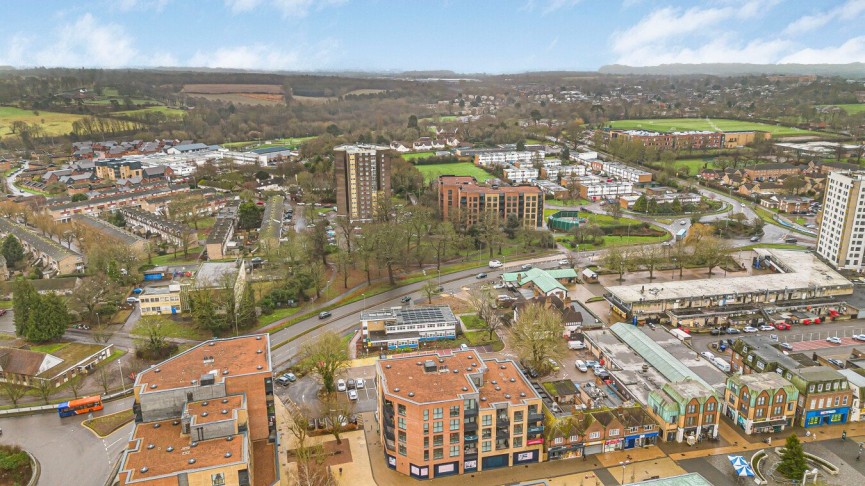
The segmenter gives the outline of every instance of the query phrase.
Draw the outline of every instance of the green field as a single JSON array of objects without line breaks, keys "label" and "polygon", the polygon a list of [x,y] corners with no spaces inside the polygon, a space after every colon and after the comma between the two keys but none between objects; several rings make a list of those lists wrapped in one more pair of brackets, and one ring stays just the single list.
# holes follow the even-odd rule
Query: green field
[{"label": "green field", "polygon": [[221,146],[231,149],[248,149],[267,148],[281,146],[297,147],[305,142],[316,138],[316,136],[309,136],[305,137],[294,137],[270,140],[269,143],[260,143],[254,140],[250,141],[230,142],[221,144]]},{"label": "green field", "polygon": [[40,110],[23,110],[18,108],[2,106],[0,109],[0,137],[13,135],[10,129],[10,125],[16,121],[23,121],[29,124],[35,123],[41,126],[46,135],[64,135],[69,134],[72,130],[72,123],[85,117],[80,115],[44,111]]},{"label": "green field", "polygon": [[164,113],[168,118],[177,117],[183,117],[187,113],[183,110],[177,109],[164,106],[152,106],[152,107],[114,112],[112,114],[124,116],[132,116],[134,117],[139,116],[145,113]]},{"label": "green field", "polygon": [[769,132],[774,136],[809,135],[816,135],[816,132],[790,127],[754,122],[747,122],[735,120],[723,119],[689,118],[668,119],[621,120],[609,122],[611,127],[617,129],[641,129],[667,132],[672,131],[701,130],[741,131],[756,130]]},{"label": "green field", "polygon": [[405,160],[412,160],[420,158],[425,158],[432,157],[436,154],[431,151],[427,151],[423,152],[405,153],[400,156]]},{"label": "green field", "polygon": [[679,159],[675,161],[674,166],[678,168],[681,167],[688,167],[689,175],[693,176],[699,174],[704,167],[713,168],[714,164],[710,161],[706,161],[702,159],[694,158],[696,159]]},{"label": "green field", "polygon": [[860,104],[848,104],[826,105],[820,105],[815,107],[820,108],[829,106],[841,108],[849,114],[857,114],[865,111],[865,102]]},{"label": "green field", "polygon": [[484,182],[493,177],[489,173],[470,163],[467,162],[463,163],[440,164],[418,165],[416,167],[423,175],[426,183],[442,175],[471,176],[475,177],[480,182]]}]

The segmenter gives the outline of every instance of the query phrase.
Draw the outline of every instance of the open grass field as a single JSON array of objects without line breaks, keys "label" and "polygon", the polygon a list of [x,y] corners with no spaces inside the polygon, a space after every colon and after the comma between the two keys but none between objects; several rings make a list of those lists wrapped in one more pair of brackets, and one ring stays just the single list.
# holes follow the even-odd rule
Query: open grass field
[{"label": "open grass field", "polygon": [[412,160],[420,158],[424,158],[431,157],[435,155],[435,153],[431,151],[426,151],[422,152],[405,153],[400,156],[405,160]]},{"label": "open grass field", "polygon": [[44,130],[47,135],[65,135],[71,132],[72,128],[72,123],[85,117],[81,115],[63,113],[51,112],[39,110],[32,111],[11,107],[2,106],[0,109],[0,137],[13,135],[10,129],[12,122],[21,121],[31,124],[36,123]]},{"label": "open grass field", "polygon": [[482,169],[470,163],[464,163],[441,164],[419,165],[415,166],[423,175],[426,183],[442,175],[471,176],[475,177],[480,182],[484,182],[493,176]]},{"label": "open grass field", "polygon": [[706,161],[700,158],[695,158],[691,159],[679,159],[675,161],[674,166],[678,168],[681,167],[688,167],[688,174],[693,176],[699,173],[705,166],[709,168],[714,168],[714,164],[710,161]]},{"label": "open grass field", "polygon": [[865,111],[865,103],[859,103],[855,104],[848,104],[826,105],[822,105],[816,106],[819,108],[829,106],[841,108],[849,114],[857,114]]},{"label": "open grass field", "polygon": [[193,93],[187,93],[192,97],[198,97],[207,99],[213,101],[219,101],[229,103],[252,105],[264,105],[269,106],[278,105],[283,103],[283,95],[277,95],[258,93],[231,93],[215,94]]},{"label": "open grass field", "polygon": [[178,109],[166,107],[167,106],[152,106],[152,107],[114,112],[112,113],[113,115],[130,116],[134,117],[141,116],[145,113],[163,113],[169,118],[186,116],[186,111]]},{"label": "open grass field", "polygon": [[817,135],[817,132],[790,127],[754,122],[746,122],[737,120],[696,118],[674,118],[670,119],[621,120],[610,122],[610,127],[618,129],[639,129],[659,131],[711,130],[732,131],[738,131],[757,130],[769,132],[774,136]]},{"label": "open grass field", "polygon": [[283,89],[281,85],[273,84],[244,84],[222,83],[206,83],[204,84],[184,84],[182,92],[186,93],[205,94],[220,94],[243,93],[252,93],[275,94],[282,95]]}]

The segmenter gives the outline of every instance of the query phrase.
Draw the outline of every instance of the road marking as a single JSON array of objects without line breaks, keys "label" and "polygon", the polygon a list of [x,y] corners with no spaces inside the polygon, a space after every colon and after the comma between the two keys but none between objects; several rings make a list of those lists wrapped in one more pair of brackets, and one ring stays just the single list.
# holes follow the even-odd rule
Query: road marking
[{"label": "road marking", "polygon": [[[109,444],[106,446],[106,450],[113,446],[119,442],[124,440],[128,440],[122,437]],[[104,438],[103,441],[104,443]]]}]

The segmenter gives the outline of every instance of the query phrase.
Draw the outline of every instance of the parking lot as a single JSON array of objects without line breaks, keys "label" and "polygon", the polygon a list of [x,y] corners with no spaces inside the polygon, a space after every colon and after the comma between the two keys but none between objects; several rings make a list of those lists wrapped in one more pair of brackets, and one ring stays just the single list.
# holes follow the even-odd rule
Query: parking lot
[{"label": "parking lot", "polygon": [[[310,374],[299,378],[296,382],[291,383],[287,386],[275,385],[276,395],[284,402],[288,401],[307,407],[314,415],[321,413],[321,403],[318,395],[321,389],[321,385],[316,376]],[[347,382],[350,379],[364,378],[364,388],[354,390],[358,393],[358,400],[350,401],[348,397],[348,391],[338,392],[341,398],[352,403],[352,413],[362,413],[376,410],[376,395],[375,370],[373,365],[348,369],[341,378]]]}]

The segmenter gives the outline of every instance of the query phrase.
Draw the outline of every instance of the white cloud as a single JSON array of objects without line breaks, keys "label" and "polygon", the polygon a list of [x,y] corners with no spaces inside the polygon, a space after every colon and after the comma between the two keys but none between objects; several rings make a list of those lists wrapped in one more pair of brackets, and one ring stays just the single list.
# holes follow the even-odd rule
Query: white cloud
[{"label": "white cloud", "polygon": [[818,29],[834,21],[849,21],[858,19],[865,11],[865,0],[848,0],[843,4],[832,9],[814,14],[802,16],[787,26],[783,32],[786,35],[795,35],[800,34]]},{"label": "white cloud", "polygon": [[855,62],[865,62],[865,36],[858,36],[850,39],[838,46],[833,46],[822,48],[806,48],[790,54],[782,58],[779,62],[784,63],[819,64],[843,64]]},{"label": "white cloud", "polygon": [[97,20],[92,14],[87,13],[81,16],[73,23],[60,26],[53,35],[47,34],[38,38],[20,35],[13,35],[9,43],[0,52],[5,51],[6,59],[0,59],[0,64],[9,64],[19,66],[49,66],[119,67],[134,64],[138,53],[133,44],[133,40],[120,25]]},{"label": "white cloud", "polygon": [[734,13],[733,8],[692,8],[685,11],[671,7],[666,7],[654,11],[635,25],[624,31],[615,33],[613,41],[613,50],[621,54],[651,44],[655,44],[712,27],[731,17]]},{"label": "white cloud", "polygon": [[275,8],[281,11],[284,17],[304,17],[312,10],[320,10],[327,7],[344,4],[348,0],[225,0],[226,5],[233,13],[238,13],[250,11],[260,6],[265,5]]},{"label": "white cloud", "polygon": [[789,41],[777,39],[771,40],[756,39],[746,44],[738,44],[729,37],[720,37],[701,44],[691,45],[687,47],[674,47],[661,50],[648,46],[635,49],[619,58],[617,62],[628,65],[637,66],[650,66],[662,64],[687,63],[737,63],[746,60],[750,63],[774,63],[782,53],[786,51],[790,45]]},{"label": "white cloud", "polygon": [[289,50],[278,48],[271,45],[260,44],[225,47],[206,52],[199,51],[185,64],[192,67],[274,70],[299,70],[318,69],[326,66],[339,43],[332,39],[325,39],[313,47],[299,46]]}]

